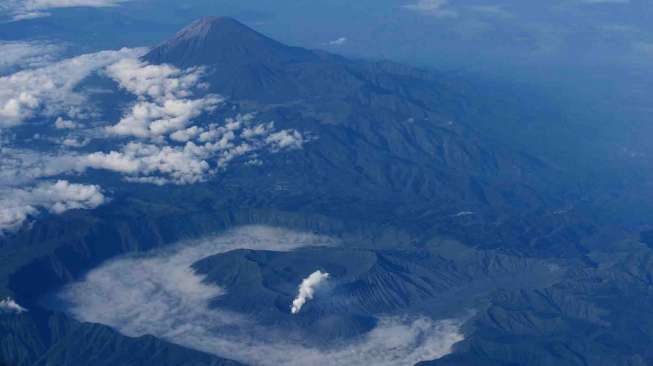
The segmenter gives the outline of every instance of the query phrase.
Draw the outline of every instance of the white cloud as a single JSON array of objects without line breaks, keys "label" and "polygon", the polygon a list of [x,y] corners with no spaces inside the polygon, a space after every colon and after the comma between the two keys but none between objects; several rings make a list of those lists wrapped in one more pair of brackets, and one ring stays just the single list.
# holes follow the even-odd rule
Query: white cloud
[{"label": "white cloud", "polygon": [[630,3],[630,0],[580,0],[580,2],[590,4],[626,4]]},{"label": "white cloud", "polygon": [[244,128],[240,136],[248,140],[256,138],[261,136],[268,135],[271,130],[273,129],[274,125],[272,122],[267,124],[260,124],[254,127],[248,127]]},{"label": "white cloud", "polygon": [[110,132],[117,135],[132,136],[143,138],[150,137],[156,138],[169,133],[173,133],[179,130],[187,127],[191,120],[205,112],[213,110],[219,105],[222,99],[212,96],[198,99],[170,99],[160,102],[162,103],[141,101],[134,105],[129,113],[119,121],[119,123],[106,129]]},{"label": "white cloud", "polygon": [[50,15],[47,11],[48,9],[78,7],[109,7],[118,5],[130,0],[4,0],[4,3],[0,5],[2,12],[9,15],[13,20],[17,20],[31,19]]},{"label": "white cloud", "polygon": [[455,10],[451,8],[449,0],[418,0],[417,3],[402,6],[405,7],[404,8],[426,14],[438,17],[447,18],[454,18],[458,16],[458,14]]},{"label": "white cloud", "polygon": [[[181,144],[168,145],[145,142],[137,140],[129,142],[115,150],[85,153],[61,152],[55,155],[0,146],[0,186],[4,185],[27,184],[36,179],[68,174],[80,174],[89,169],[109,170],[124,175],[127,181],[141,183],[168,184],[191,184],[204,181],[225,169],[237,159],[241,159],[243,164],[260,165],[260,160],[266,152],[271,154],[294,149],[301,148],[306,139],[296,130],[286,130],[276,131],[272,122],[258,124],[252,114],[247,114],[228,119],[221,124],[214,123],[204,127],[192,126],[189,131],[185,130],[179,131],[190,136],[188,140]],[[79,147],[87,145],[90,140],[82,136],[64,137],[61,144],[68,147]],[[247,163],[253,159],[257,160],[258,164]]]},{"label": "white cloud", "polygon": [[82,163],[91,168],[111,170],[125,174],[133,178],[132,181],[164,183],[189,184],[196,183],[204,180],[209,173],[210,169],[209,163],[204,158],[208,155],[201,149],[196,149],[197,146],[190,142],[183,147],[163,146],[133,142],[128,144],[120,151],[112,151],[108,153],[97,152],[84,157]]},{"label": "white cloud", "polygon": [[294,130],[284,130],[270,134],[266,137],[266,141],[275,149],[296,149],[301,148],[305,141],[302,135],[298,131]]},{"label": "white cloud", "polygon": [[71,148],[78,148],[83,147],[89,144],[91,139],[79,137],[68,137],[61,140],[61,145]]},{"label": "white cloud", "polygon": [[64,180],[60,180],[55,183],[45,183],[38,186],[29,193],[30,198],[35,204],[47,208],[50,212],[59,213],[74,209],[90,209],[98,207],[105,202],[105,198],[100,187],[96,185],[91,185],[75,184]]},{"label": "white cloud", "polygon": [[202,132],[204,130],[197,126],[193,126],[186,129],[176,131],[170,135],[170,138],[175,141],[180,142],[186,142],[190,140],[195,138],[198,134]]},{"label": "white cloud", "polygon": [[345,37],[341,37],[339,38],[329,42],[329,45],[334,46],[341,46],[347,43],[348,39]]},{"label": "white cloud", "polygon": [[18,228],[31,216],[38,214],[42,210],[46,210],[54,214],[60,214],[71,209],[91,209],[97,207],[105,202],[105,198],[99,186],[93,185],[74,184],[64,180],[53,182],[44,182],[32,188],[5,188],[0,191],[0,231]]},{"label": "white cloud", "polygon": [[121,149],[108,152],[98,152],[80,157],[79,171],[87,168],[104,169],[126,174],[129,181],[133,182],[163,184],[190,184],[204,181],[226,167],[236,159],[248,160],[263,152],[276,153],[287,150],[300,149],[306,141],[302,134],[295,130],[284,130],[276,131],[272,122],[264,123],[256,123],[254,114],[246,114],[226,119],[222,124],[212,123],[205,127],[193,126],[173,132],[170,136],[172,140],[184,143],[180,145],[166,145],[136,141],[128,143]]},{"label": "white cloud", "polygon": [[653,57],[653,42],[635,42],[633,46],[635,50],[647,57]]},{"label": "white cloud", "polygon": [[53,62],[57,54],[61,51],[62,47],[53,43],[43,42],[16,42],[0,41],[0,75],[16,71],[19,69],[25,69],[39,67]]},{"label": "white cloud", "polygon": [[128,0],[24,0],[25,7],[29,9],[36,10],[54,8],[77,7],[103,7],[114,6]]},{"label": "white cloud", "polygon": [[206,112],[212,111],[223,102],[223,98],[216,95],[208,95],[198,98],[192,98],[194,89],[202,89],[205,85],[199,82],[202,75],[202,69],[196,68],[181,70],[169,65],[150,65],[135,59],[123,59],[107,68],[107,74],[119,83],[120,87],[137,96],[138,101],[124,117],[115,125],[108,128],[109,132],[119,135],[132,136],[143,138],[149,137],[156,138],[185,129],[192,119]]},{"label": "white cloud", "polygon": [[151,253],[144,257],[123,257],[110,262],[90,272],[82,281],[68,286],[57,296],[72,306],[66,310],[79,320],[106,324],[129,336],[153,335],[187,347],[237,360],[252,365],[351,365],[355,366],[372,365],[389,366],[414,365],[420,361],[435,359],[449,353],[455,343],[463,339],[460,329],[461,322],[456,320],[435,321],[424,317],[406,318],[381,318],[376,328],[367,334],[345,343],[337,342],[314,347],[306,342],[295,341],[279,336],[279,330],[273,327],[265,327],[240,314],[209,307],[210,301],[226,292],[222,288],[203,282],[203,277],[196,275],[190,266],[198,260],[214,254],[240,249],[286,251],[305,246],[333,245],[338,243],[329,238],[268,227],[242,227],[215,238],[182,244],[170,250]]},{"label": "white cloud", "polygon": [[70,172],[78,172],[80,168],[79,157],[74,155],[54,155],[23,149],[18,149],[0,146],[0,187],[4,187],[22,185],[29,185],[36,179],[54,176]]},{"label": "white cloud", "polygon": [[17,202],[13,204],[7,200],[0,197],[0,201],[3,205],[8,204],[0,210],[0,234],[7,230],[12,230],[18,228],[27,220],[29,216],[34,215],[37,211],[37,209],[30,205]]},{"label": "white cloud", "polygon": [[506,10],[503,5],[472,5],[466,7],[466,8],[475,12],[482,15],[494,17],[499,17],[504,18],[511,17],[513,15]]},{"label": "white cloud", "polygon": [[39,68],[21,71],[0,78],[0,127],[11,127],[37,115],[53,116],[60,114],[73,118],[79,115],[84,108],[87,101],[85,96],[75,91],[75,87],[83,80],[97,70],[126,57],[132,57],[142,54],[143,50],[123,49],[118,51],[105,51],[84,55],[61,61]]},{"label": "white cloud", "polygon": [[12,299],[11,298],[7,298],[3,300],[0,300],[0,313],[20,314],[27,311],[28,310],[24,308],[17,303]]},{"label": "white cloud", "polygon": [[150,98],[158,100],[165,99],[176,99],[188,97],[192,95],[191,89],[198,85],[202,74],[202,69],[198,68],[191,68],[183,71],[171,65],[151,65],[134,58],[119,61],[107,67],[107,74],[119,83],[121,87],[140,98]]},{"label": "white cloud", "polygon": [[[35,116],[56,116],[53,128],[60,130],[79,129],[74,133],[54,140],[66,148],[85,147],[92,139],[107,138],[117,134],[129,140],[104,151],[73,153],[64,149],[55,154],[33,152],[0,146],[3,154],[0,160],[0,182],[7,185],[28,184],[35,179],[70,174],[81,174],[90,169],[108,170],[124,175],[126,180],[132,182],[162,184],[191,184],[204,181],[227,167],[236,160],[261,162],[260,155],[302,148],[307,140],[300,132],[293,129],[276,130],[273,122],[257,123],[253,114],[239,115],[219,123],[192,125],[193,119],[211,112],[223,102],[222,97],[210,94],[194,98],[194,93],[202,91],[205,87],[201,80],[203,70],[196,68],[182,70],[166,65],[150,65],[135,59],[143,50],[106,51],[77,57],[34,69],[21,71],[0,79],[0,109],[0,126],[9,127]],[[117,124],[97,129],[87,129],[77,120],[88,118],[83,109],[92,103],[76,88],[87,75],[102,71],[116,81],[120,87],[136,95],[136,100]]]},{"label": "white cloud", "polygon": [[452,217],[460,217],[473,215],[476,214],[472,211],[461,211],[453,215],[450,216]]},{"label": "white cloud", "polygon": [[303,279],[301,283],[298,288],[298,293],[295,299],[293,300],[291,308],[291,313],[295,314],[299,313],[304,305],[308,300],[312,300],[315,294],[316,289],[325,281],[330,277],[329,273],[324,273],[318,270],[309,275],[307,278]]},{"label": "white cloud", "polygon": [[80,127],[79,124],[70,120],[66,120],[61,117],[58,117],[55,121],[55,128],[58,129],[75,129]]}]

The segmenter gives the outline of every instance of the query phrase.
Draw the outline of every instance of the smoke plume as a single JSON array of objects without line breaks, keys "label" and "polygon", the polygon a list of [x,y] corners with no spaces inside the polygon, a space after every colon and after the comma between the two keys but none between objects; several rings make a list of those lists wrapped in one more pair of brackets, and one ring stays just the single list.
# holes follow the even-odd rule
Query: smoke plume
[{"label": "smoke plume", "polygon": [[291,314],[297,314],[301,309],[305,303],[309,300],[313,299],[314,295],[316,289],[321,283],[329,278],[329,273],[324,273],[318,270],[313,273],[303,280],[299,287],[297,297],[293,301],[291,309]]},{"label": "smoke plume", "polygon": [[0,300],[0,313],[11,313],[20,314],[27,311],[28,310],[24,308],[17,303],[12,299],[8,297],[9,298],[3,299],[5,300]]}]

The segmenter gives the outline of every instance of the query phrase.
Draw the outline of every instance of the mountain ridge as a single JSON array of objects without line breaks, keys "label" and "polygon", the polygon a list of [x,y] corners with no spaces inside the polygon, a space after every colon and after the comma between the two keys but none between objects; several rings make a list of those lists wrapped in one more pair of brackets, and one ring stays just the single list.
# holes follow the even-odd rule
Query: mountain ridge
[{"label": "mountain ridge", "polygon": [[[205,17],[188,26],[143,57],[150,63],[205,68],[206,92],[223,95],[242,113],[255,113],[262,119],[273,121],[279,126],[309,133],[317,138],[304,146],[303,153],[269,162],[271,175],[292,182],[294,193],[305,197],[304,203],[313,200],[317,192],[328,201],[342,201],[340,195],[361,197],[364,207],[375,202],[394,206],[398,201],[414,210],[432,212],[431,207],[451,207],[454,215],[460,205],[479,214],[489,207],[497,217],[509,210],[542,210],[545,201],[559,205],[558,186],[565,181],[562,170],[537,156],[502,142],[491,133],[481,132],[480,125],[502,120],[501,113],[514,120],[522,119],[521,112],[504,105],[488,106],[483,95],[456,80],[434,72],[378,61],[351,60],[324,52],[286,46],[261,34],[232,18],[224,17]],[[260,192],[262,180],[240,175],[235,172],[226,175],[235,179],[232,184]],[[276,196],[279,192],[267,192],[266,197]]]},{"label": "mountain ridge", "polygon": [[260,33],[231,17],[207,16],[196,21],[181,30],[172,38],[164,42],[149,52],[144,58],[150,62],[157,63],[164,61],[179,67],[186,67],[210,65],[223,65],[246,64],[250,65],[275,64],[304,61],[308,59],[313,59],[317,56],[313,52],[297,47],[290,47]]}]

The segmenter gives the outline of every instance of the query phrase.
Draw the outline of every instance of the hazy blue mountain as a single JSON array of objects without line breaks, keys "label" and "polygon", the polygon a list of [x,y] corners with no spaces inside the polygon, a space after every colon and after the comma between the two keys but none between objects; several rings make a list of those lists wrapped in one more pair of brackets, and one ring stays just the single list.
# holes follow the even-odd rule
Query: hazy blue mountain
[{"label": "hazy blue mountain", "polygon": [[[226,177],[245,191],[256,191],[274,186],[281,178],[291,192],[309,205],[318,196],[331,201],[326,210],[339,210],[338,202],[345,196],[364,200],[360,214],[369,215],[366,205],[406,206],[411,216],[436,215],[441,217],[464,211],[502,215],[508,210],[529,211],[545,212],[575,199],[577,187],[568,185],[584,173],[569,161],[553,161],[546,151],[523,148],[524,144],[508,144],[495,130],[512,129],[516,133],[527,128],[532,117],[514,105],[502,102],[491,103],[481,86],[441,74],[385,62],[353,61],[334,55],[282,45],[229,18],[205,18],[182,30],[178,35],[151,51],[144,59],[156,63],[168,63],[180,66],[201,66],[207,68],[210,91],[226,95],[243,111],[254,111],[284,127],[301,128],[315,135],[317,140],[307,145],[303,155],[294,155],[289,162],[266,165],[262,170],[272,173],[271,180],[263,184],[257,180],[253,187],[251,177],[238,178],[238,171]],[[279,192],[267,192],[266,197],[275,197]],[[348,197],[346,211],[352,210]],[[522,126],[514,128],[513,120]],[[504,230],[519,230],[516,226]],[[485,127],[495,124],[494,130]],[[448,230],[455,231],[448,222]]]}]

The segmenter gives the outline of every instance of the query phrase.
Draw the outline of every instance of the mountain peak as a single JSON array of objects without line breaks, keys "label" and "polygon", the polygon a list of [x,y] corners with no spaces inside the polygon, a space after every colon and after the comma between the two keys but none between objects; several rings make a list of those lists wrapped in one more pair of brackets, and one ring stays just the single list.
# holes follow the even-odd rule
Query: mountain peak
[{"label": "mountain peak", "polygon": [[251,64],[255,63],[276,64],[290,62],[311,57],[312,52],[299,48],[286,46],[256,31],[235,19],[230,17],[208,16],[199,19],[180,31],[171,39],[154,49],[144,57],[151,63],[167,63],[182,67],[197,66],[221,66],[239,64]]},{"label": "mountain peak", "polygon": [[262,35],[258,34],[252,29],[233,18],[221,16],[207,16],[197,20],[177,33],[175,39],[180,40],[184,39],[186,40],[196,38],[205,38],[215,35],[230,36],[247,34],[248,33],[254,33],[262,37]]}]

